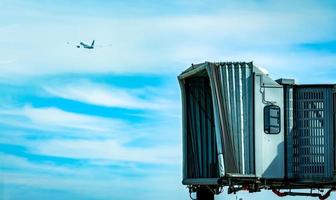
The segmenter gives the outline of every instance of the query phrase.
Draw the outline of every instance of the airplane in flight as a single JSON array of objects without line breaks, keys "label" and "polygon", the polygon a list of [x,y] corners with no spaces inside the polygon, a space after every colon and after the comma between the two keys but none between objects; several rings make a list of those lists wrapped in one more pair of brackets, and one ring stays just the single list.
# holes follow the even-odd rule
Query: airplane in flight
[{"label": "airplane in flight", "polygon": [[92,45],[86,44],[88,43],[81,42],[78,44],[79,43],[75,44],[71,43],[72,42],[67,42],[68,45],[73,45],[78,48],[91,49],[93,49],[97,47],[98,48],[111,47],[112,45],[113,44],[101,45],[95,45],[95,40],[93,40],[91,44]]},{"label": "airplane in flight", "polygon": [[94,49],[94,45],[95,41],[94,39],[91,44],[92,45],[89,45],[83,42],[80,42],[79,45],[75,46],[78,48],[82,48],[80,47],[88,49]]}]

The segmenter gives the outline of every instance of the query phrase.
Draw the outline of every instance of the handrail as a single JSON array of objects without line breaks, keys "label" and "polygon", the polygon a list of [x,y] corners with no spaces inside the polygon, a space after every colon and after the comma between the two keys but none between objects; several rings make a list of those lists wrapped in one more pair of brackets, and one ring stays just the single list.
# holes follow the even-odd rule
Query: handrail
[{"label": "handrail", "polygon": [[328,190],[325,194],[315,193],[311,193],[295,192],[290,192],[292,191],[286,192],[281,192],[280,190],[272,189],[272,192],[276,194],[276,195],[280,197],[289,196],[304,196],[317,197],[321,200],[325,200],[330,196],[331,192],[335,190],[335,188],[332,188]]}]

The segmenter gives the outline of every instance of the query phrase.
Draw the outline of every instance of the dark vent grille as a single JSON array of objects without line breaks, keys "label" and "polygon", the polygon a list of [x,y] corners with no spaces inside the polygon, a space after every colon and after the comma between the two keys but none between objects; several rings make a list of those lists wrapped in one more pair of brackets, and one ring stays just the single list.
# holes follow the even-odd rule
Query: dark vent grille
[{"label": "dark vent grille", "polygon": [[330,88],[306,87],[297,87],[294,91],[294,117],[293,148],[293,158],[292,162],[293,172],[293,176],[297,178],[328,178],[332,177],[333,162],[333,158],[332,154],[333,150],[332,143],[332,118],[331,114],[332,106],[332,91]]}]

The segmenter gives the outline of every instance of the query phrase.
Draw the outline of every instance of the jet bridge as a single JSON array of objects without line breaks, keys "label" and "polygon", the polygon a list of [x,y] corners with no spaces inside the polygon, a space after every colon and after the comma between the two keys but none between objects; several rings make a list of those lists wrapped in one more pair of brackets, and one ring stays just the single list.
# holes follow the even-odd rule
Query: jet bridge
[{"label": "jet bridge", "polygon": [[[247,189],[251,192],[257,192],[263,189],[272,189],[277,195],[303,195],[292,191],[283,193],[279,190],[284,189],[335,188],[334,172],[335,168],[335,116],[336,100],[335,85],[297,85],[293,79],[284,79],[274,80],[266,73],[251,62],[220,62],[216,63],[206,62],[199,64],[193,65],[178,76],[182,94],[183,158],[183,184],[188,186],[191,192],[198,191],[199,199],[208,192],[209,196],[219,193],[221,188],[225,186],[229,186],[229,193]],[[322,194],[311,193],[306,195],[324,197]]]}]

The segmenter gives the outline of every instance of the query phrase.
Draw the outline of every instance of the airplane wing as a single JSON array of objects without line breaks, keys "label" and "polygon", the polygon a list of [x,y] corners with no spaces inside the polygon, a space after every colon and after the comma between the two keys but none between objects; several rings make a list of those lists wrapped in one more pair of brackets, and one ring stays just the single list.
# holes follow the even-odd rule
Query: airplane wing
[{"label": "airplane wing", "polygon": [[95,45],[95,47],[100,47],[98,48],[105,47],[109,47],[114,46],[112,44],[108,44],[106,45]]},{"label": "airplane wing", "polygon": [[68,45],[70,45],[78,48],[82,47],[80,45],[76,43],[76,44],[68,42],[65,43]]}]

